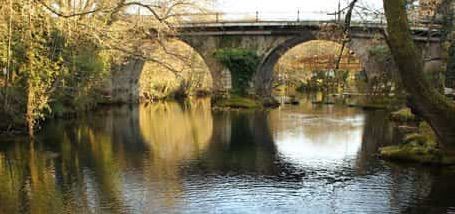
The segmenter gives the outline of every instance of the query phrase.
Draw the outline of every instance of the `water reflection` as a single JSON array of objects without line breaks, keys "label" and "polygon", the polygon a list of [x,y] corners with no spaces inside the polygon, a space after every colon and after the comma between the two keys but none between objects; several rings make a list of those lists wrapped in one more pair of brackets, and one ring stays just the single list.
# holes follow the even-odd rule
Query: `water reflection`
[{"label": "water reflection", "polygon": [[442,213],[454,211],[453,181],[455,174],[453,170],[433,170],[412,166],[396,166],[378,160],[374,155],[378,147],[391,142],[392,130],[385,117],[385,112],[366,112],[334,105],[313,105],[309,98],[299,106],[287,106],[275,111],[227,112],[211,112],[210,100],[194,100],[183,103],[167,102],[144,106],[127,106],[105,109],[95,114],[73,120],[53,121],[46,126],[37,142],[30,144],[20,139],[0,142],[0,213],[20,213],[24,212],[43,213],[149,213],[153,212],[202,213],[212,212],[227,213],[314,212],[329,213],[360,212],[401,213]]},{"label": "water reflection", "polygon": [[273,141],[272,134],[267,121],[267,116],[266,112],[218,112],[214,114],[215,128],[211,142],[207,151],[196,164],[198,170],[203,170],[210,173],[225,174],[253,174],[272,175],[277,174],[277,169],[275,163],[275,158],[276,149]]},{"label": "water reflection", "polygon": [[145,143],[148,147],[149,152],[145,164],[146,168],[144,172],[148,185],[140,188],[150,190],[141,197],[145,197],[144,204],[149,201],[158,203],[154,206],[160,206],[164,205],[168,207],[175,206],[175,198],[180,197],[183,193],[181,181],[181,177],[179,173],[179,165],[185,162],[189,162],[200,156],[209,145],[210,140],[213,130],[213,119],[211,113],[210,99],[186,101],[183,105],[176,102],[167,102],[146,106],[139,107],[139,121],[141,133]]},{"label": "water reflection", "polygon": [[313,110],[311,106],[305,104],[301,107],[289,107],[281,111],[270,112],[270,122],[274,127],[275,138],[281,156],[288,162],[296,164],[300,167],[310,167],[332,169],[336,168],[340,164],[344,164],[346,160],[351,160],[357,153],[362,144],[362,140],[364,119],[364,115],[355,109],[343,108],[337,108],[333,106],[328,106]]},{"label": "water reflection", "polygon": [[159,159],[175,163],[179,160],[187,159],[196,155],[207,147],[213,131],[213,120],[210,108],[210,100],[206,99],[204,100],[196,100],[193,102],[189,101],[183,106],[175,102],[168,102],[146,106],[141,106],[139,110],[139,123],[142,136],[146,143],[150,146],[154,156]]}]

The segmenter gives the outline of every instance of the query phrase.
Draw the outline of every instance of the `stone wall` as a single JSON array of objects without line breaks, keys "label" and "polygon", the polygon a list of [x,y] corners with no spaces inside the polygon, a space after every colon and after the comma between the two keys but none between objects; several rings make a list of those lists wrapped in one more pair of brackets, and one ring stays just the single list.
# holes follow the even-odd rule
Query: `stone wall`
[{"label": "stone wall", "polygon": [[112,95],[112,102],[117,103],[135,103],[139,101],[139,78],[145,64],[145,61],[137,59],[130,59],[122,64],[117,66],[113,69],[111,79],[112,83],[111,87]]}]

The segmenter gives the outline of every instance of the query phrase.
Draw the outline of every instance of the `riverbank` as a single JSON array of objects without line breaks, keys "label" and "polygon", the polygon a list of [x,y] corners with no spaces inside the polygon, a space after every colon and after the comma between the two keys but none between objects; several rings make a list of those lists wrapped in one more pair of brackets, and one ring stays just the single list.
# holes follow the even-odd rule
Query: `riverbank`
[{"label": "riverbank", "polygon": [[412,113],[410,109],[406,108],[390,114],[390,120],[393,121],[395,130],[398,130],[398,145],[387,146],[379,149],[380,157],[386,160],[397,162],[405,162],[429,165],[455,165],[455,155],[440,148],[435,134],[431,127]]}]

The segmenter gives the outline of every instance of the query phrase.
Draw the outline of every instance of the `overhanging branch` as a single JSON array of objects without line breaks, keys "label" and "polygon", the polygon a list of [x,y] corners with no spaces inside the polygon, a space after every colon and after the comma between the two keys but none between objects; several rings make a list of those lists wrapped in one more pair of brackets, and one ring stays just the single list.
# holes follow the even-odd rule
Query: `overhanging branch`
[{"label": "overhanging branch", "polygon": [[62,13],[58,11],[54,8],[48,5],[41,0],[34,0],[37,2],[48,10],[55,15],[56,15],[63,18],[70,18],[79,16],[83,16],[99,12],[103,10],[103,8],[100,8],[88,11],[78,13],[66,14]]}]

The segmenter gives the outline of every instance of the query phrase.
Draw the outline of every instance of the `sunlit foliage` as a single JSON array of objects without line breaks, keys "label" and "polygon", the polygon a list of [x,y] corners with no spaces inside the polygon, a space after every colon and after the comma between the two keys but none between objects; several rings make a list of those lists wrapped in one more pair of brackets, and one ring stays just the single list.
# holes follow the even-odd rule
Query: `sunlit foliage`
[{"label": "sunlit foliage", "polygon": [[150,52],[141,51],[144,40],[155,41],[166,40],[166,34],[172,31],[171,24],[177,21],[174,15],[178,12],[188,12],[200,10],[206,1],[181,0],[175,1],[79,0],[62,1],[48,0],[0,0],[0,73],[0,99],[1,103],[0,112],[1,117],[6,119],[0,124],[0,130],[18,130],[26,124],[31,136],[39,121],[49,114],[61,114],[65,112],[76,112],[91,108],[108,96],[107,88],[111,67],[124,62],[125,58],[137,58],[156,61],[161,60],[150,56]]}]

